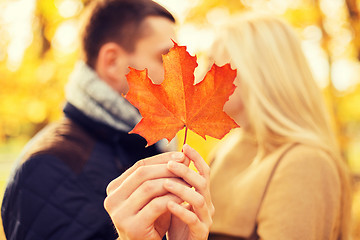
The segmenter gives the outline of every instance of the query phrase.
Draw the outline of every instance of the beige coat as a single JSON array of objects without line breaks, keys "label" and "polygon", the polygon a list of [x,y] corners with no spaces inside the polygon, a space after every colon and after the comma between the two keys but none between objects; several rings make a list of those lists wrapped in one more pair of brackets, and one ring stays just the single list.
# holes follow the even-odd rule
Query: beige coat
[{"label": "beige coat", "polygon": [[309,146],[297,144],[288,144],[277,149],[259,162],[252,162],[256,152],[256,146],[249,138],[243,137],[239,138],[239,134],[234,134],[224,142],[217,152],[211,165],[211,189],[212,199],[216,209],[210,239],[249,239],[280,240],[315,240],[336,239],[338,234],[341,194],[340,180],[335,164],[330,156],[323,151]]}]

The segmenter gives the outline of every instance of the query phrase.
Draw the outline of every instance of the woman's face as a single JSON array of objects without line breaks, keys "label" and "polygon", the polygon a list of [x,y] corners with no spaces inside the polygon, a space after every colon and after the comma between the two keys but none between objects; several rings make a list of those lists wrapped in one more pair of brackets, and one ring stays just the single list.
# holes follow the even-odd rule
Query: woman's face
[{"label": "woman's face", "polygon": [[236,123],[242,127],[245,127],[247,124],[247,119],[245,115],[245,112],[243,103],[241,95],[240,82],[238,78],[236,78],[234,82],[234,83],[236,87],[233,93],[229,98],[229,99],[225,104],[223,109]]}]

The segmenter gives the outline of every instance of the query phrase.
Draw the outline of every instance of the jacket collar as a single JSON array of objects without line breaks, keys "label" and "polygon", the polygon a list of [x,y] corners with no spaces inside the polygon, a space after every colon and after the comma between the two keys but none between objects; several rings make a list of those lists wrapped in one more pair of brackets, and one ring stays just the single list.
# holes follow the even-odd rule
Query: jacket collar
[{"label": "jacket collar", "polygon": [[[66,117],[70,119],[78,125],[82,127],[87,132],[95,138],[103,142],[105,142],[113,146],[118,155],[122,157],[120,160],[123,167],[127,168],[133,165],[136,161],[162,152],[157,144],[150,146],[146,147],[147,143],[144,138],[137,134],[130,134],[124,131],[115,129],[115,128],[98,121],[87,116],[82,112],[74,106],[71,103],[67,102],[63,110]],[[124,154],[121,153],[126,150],[131,156],[130,158],[124,158]]]},{"label": "jacket collar", "polygon": [[69,118],[86,130],[90,134],[96,138],[102,141],[113,144],[136,145],[139,147],[145,147],[147,143],[144,138],[137,134],[129,134],[124,131],[116,129],[99,121],[93,119],[87,116],[82,112],[74,106],[71,103],[67,102],[63,110],[67,118]]}]

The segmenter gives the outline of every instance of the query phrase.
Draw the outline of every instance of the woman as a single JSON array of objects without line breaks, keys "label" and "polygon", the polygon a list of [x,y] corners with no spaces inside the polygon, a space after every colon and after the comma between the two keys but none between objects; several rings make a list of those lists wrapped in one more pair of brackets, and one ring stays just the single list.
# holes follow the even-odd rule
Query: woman
[{"label": "woman", "polygon": [[274,17],[252,14],[248,14],[241,17],[233,19],[223,26],[215,43],[212,54],[216,63],[220,64],[231,62],[233,67],[237,69],[236,90],[223,108],[242,128],[242,133],[235,133],[217,149],[213,156],[211,179],[211,196],[216,210],[211,229],[210,239],[304,239],[308,240],[337,239],[347,239],[348,235],[350,205],[351,201],[349,176],[345,165],[340,156],[335,136],[331,129],[327,112],[320,91],[315,82],[301,50],[300,44],[295,32],[284,22]]}]

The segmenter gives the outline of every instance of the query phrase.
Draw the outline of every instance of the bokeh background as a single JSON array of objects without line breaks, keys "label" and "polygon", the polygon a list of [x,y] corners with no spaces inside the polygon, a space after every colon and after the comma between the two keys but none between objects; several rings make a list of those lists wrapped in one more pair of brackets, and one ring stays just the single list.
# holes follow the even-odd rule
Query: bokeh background
[{"label": "bokeh background", "polygon": [[[355,194],[353,208],[354,225],[353,230],[354,239],[360,239],[360,61],[360,0],[156,0],[169,9],[177,19],[178,25],[177,30],[179,43],[187,45],[190,52],[199,56],[199,66],[196,73],[199,77],[208,64],[202,58],[214,39],[214,28],[233,14],[253,9],[265,11],[283,17],[297,30],[302,41],[302,46],[317,82],[322,89],[333,117],[334,129],[337,133],[343,156],[348,163],[353,174]],[[79,30],[79,16],[89,0],[0,0],[0,200],[17,156],[27,141],[45,125],[62,117],[62,106],[64,102],[64,86],[79,54],[78,34]],[[218,140],[211,138],[205,141],[191,132],[187,142],[196,148],[205,158]],[[0,239],[5,239],[2,227],[0,225]],[[179,132],[179,143],[183,138],[183,132]]]}]

